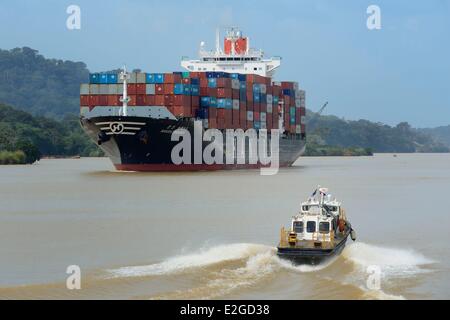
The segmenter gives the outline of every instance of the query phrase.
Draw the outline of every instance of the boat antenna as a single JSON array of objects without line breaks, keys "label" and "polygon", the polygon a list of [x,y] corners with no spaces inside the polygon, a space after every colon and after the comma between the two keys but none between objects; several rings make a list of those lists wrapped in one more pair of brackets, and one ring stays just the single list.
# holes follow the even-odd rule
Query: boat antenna
[{"label": "boat antenna", "polygon": [[127,116],[127,111],[128,103],[130,100],[130,99],[127,94],[127,80],[130,79],[130,74],[126,72],[126,67],[125,64],[122,71],[121,71],[119,76],[122,81],[123,79],[123,95],[120,99],[120,100],[122,103],[122,114],[123,116]]}]

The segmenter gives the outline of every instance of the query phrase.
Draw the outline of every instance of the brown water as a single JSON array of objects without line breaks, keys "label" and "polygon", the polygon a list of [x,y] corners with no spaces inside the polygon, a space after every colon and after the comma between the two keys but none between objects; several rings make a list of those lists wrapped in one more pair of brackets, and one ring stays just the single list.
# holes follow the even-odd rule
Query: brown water
[{"label": "brown water", "polygon": [[[397,298],[450,298],[450,212],[446,200],[450,194],[450,155],[426,154],[401,156],[383,155],[365,158],[301,158],[293,168],[283,169],[276,176],[260,176],[258,170],[221,172],[175,173],[139,173],[114,171],[108,159],[43,160],[36,166],[0,166],[0,298],[100,298],[149,299],[184,298],[338,299]],[[317,184],[327,186],[333,194],[342,200],[358,237],[355,243],[349,241],[342,255],[326,265],[295,267],[277,258],[275,252],[280,227],[289,223],[291,217]],[[66,290],[66,267],[75,264],[82,269],[82,290]],[[382,273],[380,290],[368,290],[367,285],[367,266],[378,265]]]}]

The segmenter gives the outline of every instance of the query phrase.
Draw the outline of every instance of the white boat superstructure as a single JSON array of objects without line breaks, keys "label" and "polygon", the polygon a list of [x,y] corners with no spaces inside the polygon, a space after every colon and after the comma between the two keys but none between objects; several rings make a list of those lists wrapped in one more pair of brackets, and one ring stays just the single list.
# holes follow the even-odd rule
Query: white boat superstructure
[{"label": "white boat superstructure", "polygon": [[255,74],[268,77],[272,77],[275,71],[281,64],[281,57],[264,58],[264,51],[250,48],[250,41],[249,37],[244,37],[239,29],[235,28],[231,28],[226,31],[226,36],[224,40],[224,47],[220,48],[220,34],[218,29],[216,32],[216,49],[212,51],[205,50],[205,42],[200,42],[199,59],[193,60],[183,57],[181,62],[181,66],[191,72],[222,72],[246,74]]},{"label": "white boat superstructure", "polygon": [[299,213],[292,218],[291,232],[295,232],[297,240],[309,240],[327,242],[333,241],[334,235],[338,229],[340,219],[343,223],[346,219],[344,211],[341,206],[341,202],[338,201],[329,194],[327,189],[319,186],[307,201],[301,203],[301,208]]}]

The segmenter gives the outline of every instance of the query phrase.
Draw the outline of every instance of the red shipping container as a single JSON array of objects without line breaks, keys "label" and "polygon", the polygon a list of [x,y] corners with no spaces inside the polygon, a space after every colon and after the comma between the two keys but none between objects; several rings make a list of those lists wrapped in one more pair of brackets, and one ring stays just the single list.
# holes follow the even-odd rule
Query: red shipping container
[{"label": "red shipping container", "polygon": [[269,77],[265,77],[265,82],[266,86],[270,86],[271,84],[271,78]]},{"label": "red shipping container", "polygon": [[239,100],[240,98],[240,90],[238,89],[232,89],[232,99],[236,99]]},{"label": "red shipping container", "polygon": [[187,106],[174,105],[175,106],[171,106],[169,109],[175,116],[190,117],[192,116],[191,112],[191,108]]},{"label": "red shipping container", "polygon": [[145,95],[146,93],[146,84],[144,83],[139,83],[141,84],[136,84],[136,94],[139,95]]},{"label": "red shipping container", "polygon": [[80,95],[80,106],[89,106],[89,95]]},{"label": "red shipping container", "polygon": [[128,103],[129,106],[136,106],[137,104],[137,100],[136,95],[130,95],[129,97],[130,99]]},{"label": "red shipping container", "polygon": [[231,99],[232,97],[232,93],[231,88],[218,88],[217,91],[217,98],[226,98]]},{"label": "red shipping container", "polygon": [[253,117],[254,121],[260,121],[260,112],[256,111],[253,112]]},{"label": "red shipping container", "polygon": [[169,73],[165,73],[164,76],[164,83],[169,84],[181,83],[181,75],[179,74]]},{"label": "red shipping container", "polygon": [[247,119],[246,123],[246,125],[247,123],[246,128],[249,129],[253,128],[253,121],[248,121]]},{"label": "red shipping container", "polygon": [[259,75],[253,74],[248,74],[246,77],[246,82],[249,83],[256,83],[265,84],[265,77]]},{"label": "red shipping container", "polygon": [[165,95],[169,95],[170,93],[170,95],[174,94],[174,84],[164,84],[164,86],[163,91]]},{"label": "red shipping container", "polygon": [[128,83],[127,86],[127,91],[128,95],[135,95],[136,93],[136,84],[132,84]]},{"label": "red shipping container", "polygon": [[284,89],[289,89],[293,90],[294,88],[294,82],[290,82],[284,81],[282,82],[281,83],[281,88]]},{"label": "red shipping container", "polygon": [[155,105],[155,96],[153,95],[146,95],[145,98],[145,105],[150,105],[148,106]]},{"label": "red shipping container", "polygon": [[273,128],[273,118],[270,116],[269,115],[266,119],[267,124],[265,125],[267,125],[267,129],[269,130]]},{"label": "red shipping container", "polygon": [[217,88],[208,88],[207,91],[208,94],[206,95],[212,97],[217,97]]},{"label": "red shipping container", "polygon": [[240,123],[245,123],[245,122],[247,119],[247,111],[240,109],[242,110],[239,110]]},{"label": "red shipping container", "polygon": [[142,106],[146,105],[146,102],[145,95],[136,95],[136,105],[138,106]]},{"label": "red shipping container", "polygon": [[240,114],[239,110],[232,110],[232,119],[233,127],[234,129],[238,128],[238,126],[240,123]]},{"label": "red shipping container", "polygon": [[306,127],[306,125],[302,124],[301,127],[301,133],[305,133]]},{"label": "red shipping container", "polygon": [[165,96],[163,95],[156,95],[154,96],[155,100],[155,105],[160,106],[164,106],[165,104]]},{"label": "red shipping container", "polygon": [[174,104],[174,95],[164,95],[164,104],[167,106],[173,106]]},{"label": "red shipping container", "polygon": [[200,72],[190,72],[189,75],[190,78],[199,78],[200,76]]},{"label": "red shipping container", "polygon": [[302,107],[301,109],[300,107],[300,114],[303,116],[307,115],[306,114],[306,109]]},{"label": "red shipping container", "polygon": [[155,92],[157,95],[161,95],[164,94],[164,85],[162,84],[155,84]]},{"label": "red shipping container", "polygon": [[116,95],[108,95],[107,98],[107,104],[111,106],[117,106],[122,105],[121,101],[120,100],[120,96]]},{"label": "red shipping container", "polygon": [[107,106],[108,104],[108,96],[106,95],[100,95],[99,98],[99,105],[103,106]]},{"label": "red shipping container", "polygon": [[273,95],[273,88],[270,84],[266,86],[266,94]]},{"label": "red shipping container", "polygon": [[178,106],[182,106],[191,107],[191,96],[181,95],[173,95],[173,104]]},{"label": "red shipping container", "polygon": [[260,103],[260,110],[258,111],[263,112],[267,112],[267,104],[265,103]]},{"label": "red shipping container", "polygon": [[206,72],[199,72],[198,75],[199,78],[202,79],[207,79],[207,77]]},{"label": "red shipping container", "polygon": [[205,78],[200,78],[200,87],[203,88],[207,88],[208,86],[208,80],[205,76]]},{"label": "red shipping container", "polygon": [[254,103],[252,101],[248,101],[247,99],[246,106],[246,110],[249,111],[253,111],[254,109]]},{"label": "red shipping container", "polygon": [[261,107],[259,106],[262,104],[254,102],[253,105],[253,111],[255,112],[259,112],[261,111]]},{"label": "red shipping container", "polygon": [[192,108],[198,108],[200,105],[199,100],[200,102],[200,97],[198,96],[192,96],[191,99],[191,104]]},{"label": "red shipping container", "polygon": [[301,116],[300,112],[296,112],[295,116],[296,120],[296,124],[300,124],[301,122]]},{"label": "red shipping container", "polygon": [[90,95],[89,98],[89,105],[92,106],[99,105],[99,96],[97,95]]},{"label": "red shipping container", "polygon": [[200,87],[199,94],[200,92],[200,96],[208,96],[208,88],[206,87]]},{"label": "red shipping container", "polygon": [[230,88],[231,86],[231,79],[229,78],[218,78],[217,81],[217,87],[220,88]]},{"label": "red shipping container", "polygon": [[246,111],[247,105],[246,101],[240,101],[240,109],[238,110],[245,111]]},{"label": "red shipping container", "polygon": [[253,101],[253,92],[252,88],[247,88],[246,91],[246,100],[249,101]]}]

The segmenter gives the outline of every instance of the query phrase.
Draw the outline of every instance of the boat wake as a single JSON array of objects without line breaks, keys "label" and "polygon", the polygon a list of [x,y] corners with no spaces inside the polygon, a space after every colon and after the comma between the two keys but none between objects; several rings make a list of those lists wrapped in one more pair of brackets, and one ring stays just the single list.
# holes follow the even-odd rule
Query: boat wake
[{"label": "boat wake", "polygon": [[[328,286],[350,286],[360,293],[355,298],[370,299],[402,299],[401,294],[388,294],[381,290],[368,290],[366,284],[369,274],[366,269],[372,266],[378,266],[381,272],[381,289],[392,288],[392,284],[385,286],[385,281],[391,284],[400,278],[408,278],[430,270],[423,267],[433,262],[415,251],[380,247],[358,242],[347,246],[341,255],[323,264],[314,266],[306,265],[294,265],[288,261],[279,259],[276,254],[276,248],[257,244],[244,243],[221,245],[203,249],[191,254],[179,255],[158,263],[140,266],[130,266],[107,270],[107,278],[152,277],[170,275],[191,276],[195,277],[194,286],[189,288],[151,296],[152,299],[202,299],[221,298],[227,295],[234,294],[239,295],[239,290],[265,284],[282,274],[298,273],[308,277],[314,276],[312,283],[319,281],[325,281]],[[294,286],[299,286],[302,279],[307,280],[311,278],[301,278],[297,284],[290,284]],[[347,298],[337,296],[333,298]]]}]

